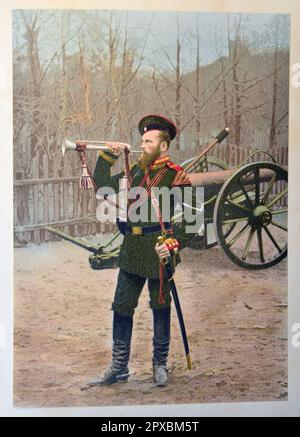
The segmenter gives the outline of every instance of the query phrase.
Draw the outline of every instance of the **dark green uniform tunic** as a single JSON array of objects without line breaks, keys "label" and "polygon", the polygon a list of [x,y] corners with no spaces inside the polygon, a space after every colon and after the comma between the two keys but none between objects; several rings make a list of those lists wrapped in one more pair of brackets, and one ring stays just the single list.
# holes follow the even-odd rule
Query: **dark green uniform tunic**
[{"label": "dark green uniform tunic", "polygon": [[[118,280],[118,284],[113,305],[114,310],[125,315],[132,315],[138,302],[138,298],[145,282],[148,278],[148,285],[150,293],[150,306],[155,309],[169,306],[171,301],[170,297],[168,280],[164,279],[164,286],[165,304],[159,304],[158,300],[159,292],[159,259],[155,249],[157,238],[161,233],[160,229],[156,232],[142,235],[138,235],[130,233],[125,234],[119,257],[118,263],[120,270]],[[94,177],[97,187],[111,187],[117,194],[119,191],[119,183],[126,171],[111,176],[111,168],[116,161],[118,157],[111,153],[100,151],[94,173]],[[158,185],[159,188],[163,187],[174,188],[181,190],[183,186],[189,185],[189,181],[179,167],[171,163],[167,159],[155,160],[155,164],[149,174],[150,180],[164,167],[168,168],[165,175]],[[147,198],[148,206],[148,219],[145,221],[133,222],[127,221],[127,226],[139,226],[143,228],[151,226],[159,225],[159,220],[154,211],[151,219],[151,212],[152,206],[150,198]],[[135,162],[130,170],[132,181],[131,188],[140,186],[145,174]],[[175,203],[174,196],[171,196],[170,203],[171,217],[173,212]],[[179,256],[176,256],[175,264],[180,261]],[[159,198],[160,208],[162,208],[161,198]]]}]

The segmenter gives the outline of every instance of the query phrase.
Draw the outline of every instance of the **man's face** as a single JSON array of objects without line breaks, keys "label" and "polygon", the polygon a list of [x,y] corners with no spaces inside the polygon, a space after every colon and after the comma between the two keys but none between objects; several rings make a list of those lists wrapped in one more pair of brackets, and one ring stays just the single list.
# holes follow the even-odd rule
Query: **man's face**
[{"label": "man's face", "polygon": [[142,137],[142,141],[141,148],[143,152],[141,156],[138,161],[140,168],[145,171],[152,162],[160,156],[161,152],[161,144],[162,142],[160,138],[160,130],[153,130],[145,133]]},{"label": "man's face", "polygon": [[143,152],[147,154],[160,153],[160,146],[161,142],[160,135],[160,131],[158,130],[152,130],[150,131],[145,133],[142,137],[142,141],[141,148]]}]

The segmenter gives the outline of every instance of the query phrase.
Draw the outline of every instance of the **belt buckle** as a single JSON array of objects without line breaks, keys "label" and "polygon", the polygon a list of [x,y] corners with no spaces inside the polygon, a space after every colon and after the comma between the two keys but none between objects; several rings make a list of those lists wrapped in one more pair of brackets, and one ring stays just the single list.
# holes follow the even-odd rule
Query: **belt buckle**
[{"label": "belt buckle", "polygon": [[132,233],[135,235],[142,235],[142,227],[140,226],[132,226]]}]

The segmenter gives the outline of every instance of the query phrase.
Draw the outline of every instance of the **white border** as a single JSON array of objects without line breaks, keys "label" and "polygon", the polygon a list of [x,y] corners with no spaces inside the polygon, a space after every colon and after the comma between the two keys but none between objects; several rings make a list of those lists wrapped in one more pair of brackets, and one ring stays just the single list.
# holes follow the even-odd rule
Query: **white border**
[{"label": "white border", "polygon": [[[118,0],[70,0],[62,2],[58,0],[47,1],[35,0],[12,0],[8,6],[1,5],[0,74],[0,118],[1,134],[0,185],[2,189],[1,204],[0,231],[1,256],[0,271],[1,300],[0,309],[0,416],[146,416],[150,417],[165,416],[183,417],[188,416],[200,417],[207,416],[300,416],[300,348],[296,349],[291,346],[291,339],[289,335],[289,400],[284,402],[267,402],[222,404],[194,404],[170,406],[147,406],[64,408],[37,408],[31,409],[13,408],[12,403],[13,381],[12,377],[13,361],[12,336],[13,318],[13,244],[12,195],[13,189],[12,170],[12,92],[11,55],[11,9],[36,8],[108,9],[163,10],[196,10],[208,12],[290,13],[292,26],[291,51],[291,65],[300,62],[300,27],[300,2],[295,0],[226,0],[221,2],[217,0],[166,0],[162,3],[158,0],[152,0],[151,4],[145,1],[129,0],[125,2]],[[289,298],[289,333],[293,325],[300,322],[299,288],[300,280],[299,258],[300,238],[299,228],[300,220],[299,194],[300,144],[300,88],[290,88],[289,166],[289,247],[288,270]]]}]

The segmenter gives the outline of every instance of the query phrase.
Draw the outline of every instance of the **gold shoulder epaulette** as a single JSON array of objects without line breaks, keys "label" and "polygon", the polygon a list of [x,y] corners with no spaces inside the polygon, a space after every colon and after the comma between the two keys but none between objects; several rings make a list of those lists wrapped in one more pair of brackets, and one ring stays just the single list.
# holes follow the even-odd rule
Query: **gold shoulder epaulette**
[{"label": "gold shoulder epaulette", "polygon": [[181,166],[174,163],[172,161],[168,161],[167,164],[168,167],[178,172],[183,170],[183,168]]},{"label": "gold shoulder epaulette", "polygon": [[177,186],[191,186],[191,182],[189,178],[188,179],[188,175],[185,170],[181,169],[183,170],[178,171],[172,183],[172,187]]}]

